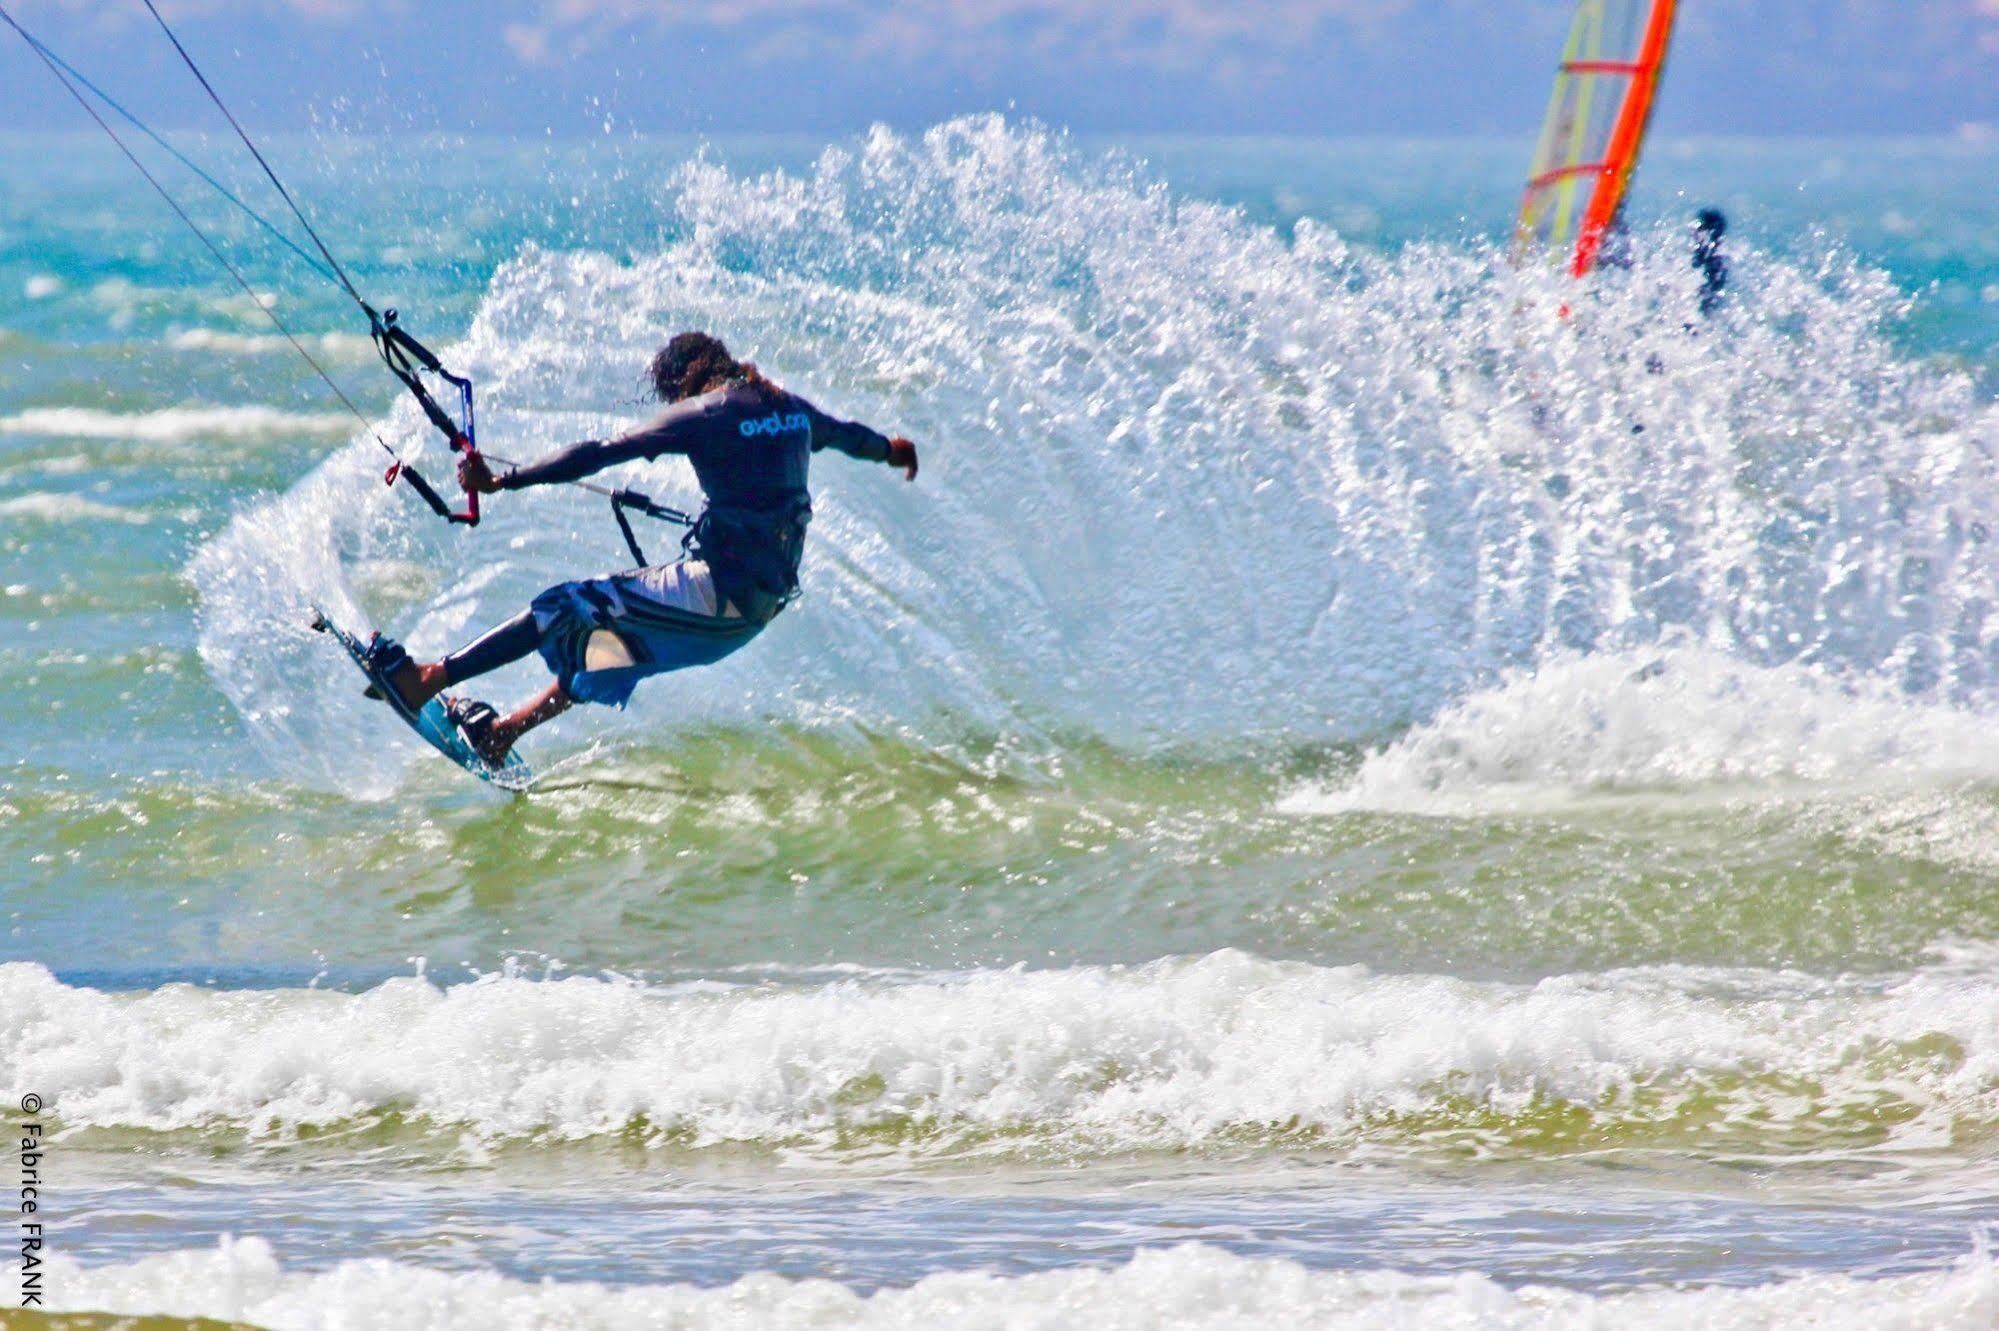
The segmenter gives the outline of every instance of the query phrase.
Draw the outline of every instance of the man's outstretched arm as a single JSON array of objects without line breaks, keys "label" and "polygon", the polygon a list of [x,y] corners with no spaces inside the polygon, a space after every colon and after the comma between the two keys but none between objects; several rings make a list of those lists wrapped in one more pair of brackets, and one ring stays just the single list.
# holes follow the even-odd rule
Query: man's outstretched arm
[{"label": "man's outstretched arm", "polygon": [[494,473],[483,458],[468,457],[460,460],[458,477],[465,488],[485,493],[572,482],[621,463],[654,459],[665,454],[684,453],[700,435],[699,423],[707,405],[692,401],[675,405],[647,425],[607,440],[586,440],[571,444],[534,462]]},{"label": "man's outstretched arm", "polygon": [[915,480],[918,468],[917,451],[912,441],[900,436],[885,436],[865,425],[836,418],[814,407],[809,407],[813,427],[812,445],[815,452],[829,446],[859,460],[885,463],[903,469],[908,480]]}]

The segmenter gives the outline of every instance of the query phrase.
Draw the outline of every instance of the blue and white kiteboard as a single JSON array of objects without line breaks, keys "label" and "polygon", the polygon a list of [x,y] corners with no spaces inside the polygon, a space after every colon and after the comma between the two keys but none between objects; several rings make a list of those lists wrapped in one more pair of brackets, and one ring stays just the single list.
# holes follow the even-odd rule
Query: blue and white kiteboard
[{"label": "blue and white kiteboard", "polygon": [[368,643],[338,625],[316,604],[312,606],[311,628],[330,635],[342,646],[392,711],[430,746],[462,768],[494,786],[516,793],[523,793],[535,782],[535,772],[516,754],[510,751],[503,763],[495,767],[481,758],[446,710],[442,700],[433,698],[420,709],[410,709],[390,680],[368,667]]}]

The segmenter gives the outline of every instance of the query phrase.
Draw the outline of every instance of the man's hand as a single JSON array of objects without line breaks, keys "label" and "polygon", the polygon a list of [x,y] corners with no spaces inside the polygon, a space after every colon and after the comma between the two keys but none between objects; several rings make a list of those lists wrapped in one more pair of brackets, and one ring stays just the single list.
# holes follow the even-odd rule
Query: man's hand
[{"label": "man's hand", "polygon": [[457,473],[460,486],[468,493],[488,494],[497,492],[503,488],[499,480],[491,471],[483,456],[475,452],[469,452],[460,457],[457,466]]},{"label": "man's hand", "polygon": [[907,480],[913,482],[918,475],[918,457],[915,444],[905,437],[898,436],[890,438],[887,462],[890,466],[903,469]]}]

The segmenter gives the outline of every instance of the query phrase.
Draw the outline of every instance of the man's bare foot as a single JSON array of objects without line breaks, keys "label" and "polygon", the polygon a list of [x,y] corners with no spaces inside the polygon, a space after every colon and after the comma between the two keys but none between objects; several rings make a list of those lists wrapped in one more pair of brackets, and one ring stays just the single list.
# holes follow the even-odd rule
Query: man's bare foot
[{"label": "man's bare foot", "polygon": [[497,768],[503,766],[514,743],[519,738],[519,731],[510,729],[490,705],[482,701],[447,697],[445,705],[447,714],[482,761],[490,767]]},{"label": "man's bare foot", "polygon": [[[442,662],[422,664],[413,661],[399,643],[376,634],[367,645],[363,663],[378,682],[385,674],[389,685],[395,689],[399,701],[411,712],[418,711],[446,687],[446,671]],[[372,683],[365,692],[369,697],[380,699],[383,695],[379,683]]]},{"label": "man's bare foot", "polygon": [[515,743],[538,726],[567,710],[571,702],[559,683],[551,683],[543,693],[513,713],[501,717],[489,704],[477,700],[447,697],[445,703],[447,714],[483,762],[495,768],[502,766]]},{"label": "man's bare foot", "polygon": [[392,681],[403,701],[412,711],[419,710],[447,686],[443,662],[423,664],[411,660],[406,662],[395,672]]},{"label": "man's bare foot", "polygon": [[519,729],[508,729],[508,723],[502,719],[487,727],[479,742],[472,745],[489,768],[506,764],[506,756],[514,750],[514,741],[521,738]]}]

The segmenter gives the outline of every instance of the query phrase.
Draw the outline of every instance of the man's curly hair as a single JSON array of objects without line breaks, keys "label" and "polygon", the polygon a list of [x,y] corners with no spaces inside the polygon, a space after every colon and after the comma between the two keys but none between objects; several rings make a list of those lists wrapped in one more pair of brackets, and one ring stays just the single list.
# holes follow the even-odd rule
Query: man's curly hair
[{"label": "man's curly hair", "polygon": [[704,332],[688,331],[677,334],[654,356],[648,368],[648,377],[656,395],[662,402],[672,402],[697,395],[746,377],[746,368],[733,358],[722,341]]}]

